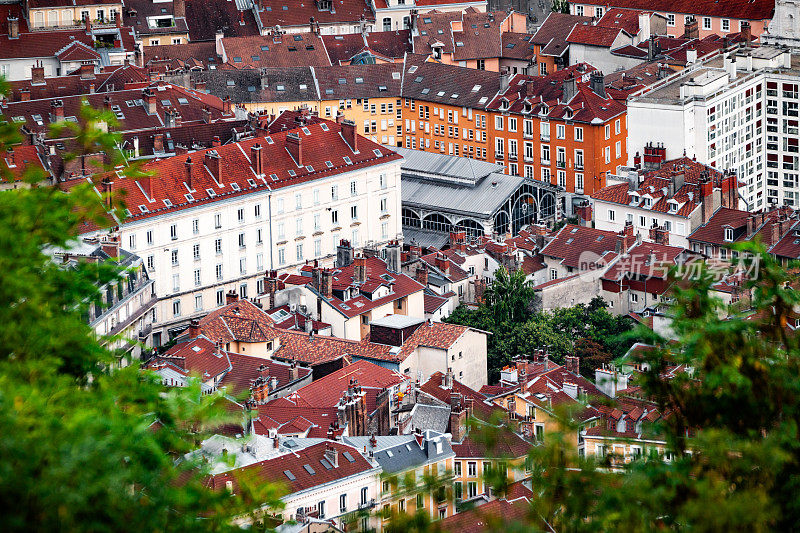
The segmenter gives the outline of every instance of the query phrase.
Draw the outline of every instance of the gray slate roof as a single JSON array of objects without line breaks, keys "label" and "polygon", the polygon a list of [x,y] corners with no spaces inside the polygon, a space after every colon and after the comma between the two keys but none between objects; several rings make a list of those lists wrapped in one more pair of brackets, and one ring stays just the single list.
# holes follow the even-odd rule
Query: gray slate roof
[{"label": "gray slate roof", "polygon": [[[431,431],[424,431],[426,438],[423,442],[422,448],[416,443],[414,435],[394,436],[376,436],[377,444],[374,460],[382,467],[383,473],[390,474],[409,470],[450,458],[455,457],[455,453],[446,437],[442,433]],[[363,451],[365,445],[368,450],[370,437],[344,437],[343,442]],[[440,449],[437,453],[437,442],[441,445]]]}]

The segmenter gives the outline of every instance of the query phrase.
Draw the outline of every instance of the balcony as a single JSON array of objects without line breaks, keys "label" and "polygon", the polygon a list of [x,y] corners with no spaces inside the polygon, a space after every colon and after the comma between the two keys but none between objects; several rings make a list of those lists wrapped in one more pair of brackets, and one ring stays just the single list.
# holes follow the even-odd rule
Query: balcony
[{"label": "balcony", "polygon": [[540,160],[540,164],[544,166],[550,166],[550,159],[541,158]]},{"label": "balcony", "polygon": [[541,134],[540,136],[540,140],[543,142],[549,142],[550,140],[550,136],[548,135]]},{"label": "balcony", "polygon": [[566,167],[566,161],[564,160],[557,160],[556,165],[557,168],[561,169],[565,169]]},{"label": "balcony", "polygon": [[524,157],[524,161],[526,162],[530,162],[530,163],[534,162],[535,158],[531,155],[525,155]]},{"label": "balcony", "polygon": [[511,152],[513,153],[509,153],[508,157],[510,161],[517,161],[518,157],[516,152]]},{"label": "balcony", "polygon": [[150,335],[152,332],[153,327],[152,324],[147,324],[140,330],[138,334],[139,340],[140,342],[144,342]]},{"label": "balcony", "polygon": [[526,139],[533,139],[534,137],[534,136],[533,132],[523,132],[523,138]]},{"label": "balcony", "polygon": [[503,160],[504,158],[504,153],[502,152],[497,152],[496,150],[495,155],[495,159],[498,160]]},{"label": "balcony", "polygon": [[374,498],[367,501],[359,503],[358,508],[358,510],[370,509],[375,507],[376,505],[376,501]]},{"label": "balcony", "polygon": [[582,171],[584,170],[584,166],[583,162],[576,162],[574,166],[574,169],[578,171]]}]

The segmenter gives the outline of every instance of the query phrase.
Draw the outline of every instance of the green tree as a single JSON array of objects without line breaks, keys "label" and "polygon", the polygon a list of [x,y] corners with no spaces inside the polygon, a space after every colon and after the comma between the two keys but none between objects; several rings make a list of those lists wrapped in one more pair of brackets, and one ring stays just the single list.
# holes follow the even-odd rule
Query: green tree
[{"label": "green tree", "polygon": [[[0,494],[3,531],[108,531],[229,530],[231,517],[246,514],[254,502],[277,504],[277,494],[270,485],[249,486],[237,495],[211,492],[201,485],[204,465],[191,461],[175,462],[177,457],[193,448],[224,417],[225,400],[219,395],[202,395],[198,384],[165,394],[160,383],[134,366],[111,372],[113,358],[82,317],[90,303],[101,304],[98,284],[119,278],[123,273],[114,261],[101,264],[84,263],[71,270],[57,267],[43,251],[70,246],[85,223],[103,225],[109,222],[95,190],[87,185],[75,186],[68,195],[55,188],[32,186],[44,176],[30,169],[24,178],[32,187],[0,192],[0,366]],[[106,131],[115,125],[113,113],[82,109],[80,123],[72,126],[81,153],[105,152],[112,163],[117,161],[119,137]],[[21,140],[13,124],[0,123],[0,153]],[[158,419],[160,430],[150,425]]]},{"label": "green tree", "polygon": [[525,273],[521,270],[516,270],[510,273],[504,266],[500,266],[494,273],[494,280],[484,293],[485,305],[493,311],[495,323],[512,322],[520,322],[525,320],[532,310],[535,297],[532,282],[526,279]]},{"label": "green tree", "polygon": [[570,5],[568,0],[554,0],[551,7],[551,11],[553,12],[569,14],[570,12]]}]

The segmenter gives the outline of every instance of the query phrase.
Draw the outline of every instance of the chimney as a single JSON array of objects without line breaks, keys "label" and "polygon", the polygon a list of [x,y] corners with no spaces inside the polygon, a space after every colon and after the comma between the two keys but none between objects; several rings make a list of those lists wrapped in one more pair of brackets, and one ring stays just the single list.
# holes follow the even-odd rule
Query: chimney
[{"label": "chimney", "polygon": [[259,176],[263,176],[264,172],[262,166],[262,155],[263,149],[259,142],[251,146],[251,164],[256,175]]},{"label": "chimney", "polygon": [[173,18],[185,18],[186,14],[185,13],[185,0],[173,0]]},{"label": "chimney", "polygon": [[206,90],[206,81],[201,81],[199,80],[194,82],[194,89],[199,92],[205,92]]},{"label": "chimney", "polygon": [[112,205],[113,179],[108,177],[107,177],[102,179],[101,184],[101,191],[104,197],[106,206],[111,209]]},{"label": "chimney", "polygon": [[239,298],[238,299],[238,294],[233,290],[226,292],[225,299],[225,301],[226,305],[237,302]]},{"label": "chimney", "polygon": [[104,238],[101,242],[101,247],[102,251],[106,253],[110,257],[115,259],[120,257],[120,239],[119,235],[113,234]]},{"label": "chimney", "polygon": [[450,428],[451,438],[453,442],[462,442],[467,433],[467,411],[462,404],[462,398],[461,394],[452,393],[450,399],[450,404],[451,408],[450,415]]},{"label": "chimney", "polygon": [[223,183],[223,174],[221,162],[221,158],[217,151],[213,150],[210,150],[206,152],[204,157],[206,166],[217,182],[221,184]]},{"label": "chimney", "polygon": [[148,88],[143,90],[143,97],[147,112],[150,115],[155,115],[157,112],[156,101],[156,97],[155,92]]},{"label": "chimney", "polygon": [[290,363],[290,382],[293,382],[299,379],[299,368],[295,359],[292,359]]},{"label": "chimney", "polygon": [[580,372],[580,358],[576,356],[565,356],[565,368],[570,372],[579,376]]},{"label": "chimney", "polygon": [[738,202],[739,198],[738,191],[738,179],[734,172],[726,172],[721,181],[721,206],[733,209],[738,209]]},{"label": "chimney", "polygon": [[87,17],[84,22],[85,22],[85,31],[86,35],[91,35],[92,33],[92,27],[91,18]]},{"label": "chimney", "polygon": [[657,244],[669,245],[669,233],[664,226],[660,226],[655,222],[649,231],[649,237],[651,241]]},{"label": "chimney", "polygon": [[337,256],[336,267],[343,268],[348,266],[353,263],[353,259],[354,255],[352,247],[349,240],[342,239],[339,244],[337,248]]},{"label": "chimney", "polygon": [[596,70],[591,73],[590,78],[590,87],[592,91],[602,98],[606,98],[605,84],[604,80],[604,76],[602,72]]},{"label": "chimney", "polygon": [[268,296],[268,309],[270,310],[275,308],[275,299],[278,286],[278,280],[276,275],[276,271],[273,270],[268,272],[268,274],[265,278],[265,292]]},{"label": "chimney", "polygon": [[330,299],[332,296],[332,288],[333,272],[329,269],[323,269],[321,273],[321,289],[320,291],[323,297]]},{"label": "chimney", "polygon": [[219,136],[214,136],[212,140],[212,147],[217,147],[221,146],[221,140]]},{"label": "chimney", "polygon": [[324,457],[334,468],[338,468],[338,451],[335,447],[328,443],[324,452]]},{"label": "chimney", "polygon": [[435,264],[436,268],[443,272],[444,275],[447,276],[449,275],[450,262],[448,258],[443,254],[437,252],[435,259]]},{"label": "chimney", "polygon": [[688,39],[699,39],[699,28],[697,20],[693,16],[690,21],[685,23],[685,29],[684,33],[683,38]]},{"label": "chimney", "polygon": [[392,272],[400,272],[401,269],[400,266],[401,261],[400,256],[400,252],[401,252],[399,243],[395,240],[389,242],[386,248],[386,255],[387,269]]},{"label": "chimney", "polygon": [[564,81],[562,87],[562,102],[567,103],[574,97],[577,91],[576,79],[572,74],[566,79]]},{"label": "chimney", "polygon": [[706,172],[705,172],[700,179],[700,198],[702,213],[702,224],[708,223],[714,211],[713,184]]},{"label": "chimney", "polygon": [[207,124],[211,122],[211,112],[209,107],[205,106],[204,106],[202,110],[202,116],[203,122]]},{"label": "chimney", "polygon": [[188,333],[189,339],[194,339],[198,337],[200,333],[200,321],[197,319],[192,319],[188,329]]},{"label": "chimney", "polygon": [[30,101],[30,90],[28,89],[20,89],[19,94],[20,92],[20,101]]},{"label": "chimney", "polygon": [[660,53],[660,48],[657,39],[655,35],[650,35],[648,41],[648,61],[654,61]]},{"label": "chimney", "polygon": [[749,21],[741,21],[741,37],[745,44],[745,45],[749,47],[751,45],[752,37],[751,27]]},{"label": "chimney", "polygon": [[356,131],[356,127],[354,122],[349,120],[342,120],[341,125],[341,133],[344,139],[351,149],[353,153],[358,153],[357,142],[358,135]]},{"label": "chimney", "polygon": [[185,167],[184,178],[186,184],[190,190],[194,190],[192,182],[192,175],[193,163],[191,157],[192,156],[188,156],[185,162],[184,167]]},{"label": "chimney", "polygon": [[449,390],[453,389],[453,372],[451,368],[447,368],[447,371],[443,374],[442,379],[442,388]]},{"label": "chimney", "polygon": [[64,120],[64,105],[62,100],[54,100],[51,104],[51,114],[54,122],[60,122]]},{"label": "chimney", "polygon": [[166,107],[164,111],[164,126],[167,128],[171,128],[175,127],[175,112],[170,107]]},{"label": "chimney", "polygon": [[366,280],[367,267],[366,266],[366,257],[360,256],[355,258],[354,263],[354,268],[353,281],[357,283],[364,283]]},{"label": "chimney", "polygon": [[40,85],[45,84],[45,80],[44,69],[42,63],[37,61],[35,66],[31,68],[31,85]]},{"label": "chimney", "polygon": [[303,166],[302,139],[298,133],[291,132],[286,135],[286,147],[298,166]]},{"label": "chimney", "polygon": [[162,133],[158,133],[153,136],[153,148],[155,153],[158,154],[164,153],[164,136]]},{"label": "chimney", "polygon": [[415,276],[417,281],[422,285],[427,287],[428,281],[428,271],[426,266],[422,263],[416,267],[416,272]]},{"label": "chimney", "polygon": [[507,90],[509,86],[510,82],[512,76],[508,67],[501,67],[500,72],[500,89],[499,93],[504,94]]},{"label": "chimney", "polygon": [[19,39],[19,19],[15,17],[8,17],[7,22],[8,20],[8,35],[9,39]]},{"label": "chimney", "polygon": [[423,448],[424,436],[421,429],[416,427],[414,437],[417,444],[420,448],[421,449]]},{"label": "chimney", "polygon": [[231,100],[230,96],[225,96],[223,99],[223,113],[226,114],[230,114],[231,112]]}]

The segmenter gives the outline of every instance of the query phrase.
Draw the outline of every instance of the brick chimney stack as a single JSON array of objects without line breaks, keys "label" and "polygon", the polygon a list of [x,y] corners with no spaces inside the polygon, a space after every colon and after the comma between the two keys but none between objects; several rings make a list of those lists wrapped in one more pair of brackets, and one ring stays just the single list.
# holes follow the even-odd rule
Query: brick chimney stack
[{"label": "brick chimney stack", "polygon": [[704,224],[708,222],[713,214],[714,210],[713,183],[706,172],[700,178],[700,198],[702,213],[702,223]]},{"label": "brick chimney stack", "polygon": [[297,133],[291,132],[286,135],[286,147],[290,154],[297,164],[301,166],[304,165],[303,159],[302,142],[302,137]]},{"label": "brick chimney stack", "polygon": [[275,299],[277,291],[278,285],[277,272],[274,270],[270,270],[265,278],[265,292],[268,296],[268,309],[275,309]]},{"label": "brick chimney stack", "polygon": [[263,148],[260,143],[255,143],[251,148],[251,164],[256,175],[263,176],[264,172],[262,166],[262,158]]},{"label": "brick chimney stack", "polygon": [[192,176],[193,162],[191,156],[187,156],[187,158],[184,164],[185,171],[184,174],[184,179],[187,186],[190,190],[194,190],[192,184]]},{"label": "brick chimney stack", "polygon": [[223,167],[219,153],[214,150],[210,150],[204,153],[205,164],[218,183],[223,183]]},{"label": "brick chimney stack", "polygon": [[15,17],[8,17],[7,22],[8,20],[8,35],[9,39],[19,39],[19,19]]},{"label": "brick chimney stack", "polygon": [[147,87],[143,92],[143,98],[148,115],[154,115],[157,113],[156,96],[155,92]]},{"label": "brick chimney stack", "polygon": [[332,296],[332,288],[333,272],[329,269],[322,269],[321,274],[321,287],[320,291],[323,296],[329,300]]},{"label": "brick chimney stack", "polygon": [[450,405],[451,409],[450,414],[450,429],[451,437],[453,442],[462,442],[467,434],[467,409],[465,409],[462,403],[462,398],[461,394],[455,393],[451,393],[450,400]]},{"label": "brick chimney stack", "polygon": [[197,319],[192,319],[189,326],[188,331],[188,335],[190,339],[194,339],[198,337],[200,333],[200,321]]},{"label": "brick chimney stack", "polygon": [[427,286],[428,282],[428,269],[424,264],[420,264],[420,265],[416,267],[416,271],[415,276],[417,281],[422,285]]},{"label": "brick chimney stack", "polygon": [[40,85],[45,84],[45,79],[44,68],[41,62],[37,61],[35,66],[31,68],[31,85]]},{"label": "brick chimney stack", "polygon": [[564,365],[567,370],[572,373],[578,375],[580,374],[580,357],[574,356],[566,356]]},{"label": "brick chimney stack", "polygon": [[164,136],[161,132],[153,135],[153,149],[156,154],[164,153]]},{"label": "brick chimney stack", "polygon": [[64,105],[62,100],[54,100],[51,104],[51,113],[55,122],[59,122],[63,121],[65,117],[64,112]]},{"label": "brick chimney stack", "polygon": [[354,122],[349,120],[342,120],[341,125],[342,130],[341,132],[344,139],[354,153],[358,153],[357,142],[358,135],[356,131],[356,127]]},{"label": "brick chimney stack", "polygon": [[366,280],[367,274],[366,257],[360,256],[355,258],[354,263],[354,268],[353,281],[357,283],[364,283]]},{"label": "brick chimney stack", "polygon": [[237,302],[239,298],[238,295],[235,290],[231,290],[226,293],[225,297],[225,301],[226,305]]}]

